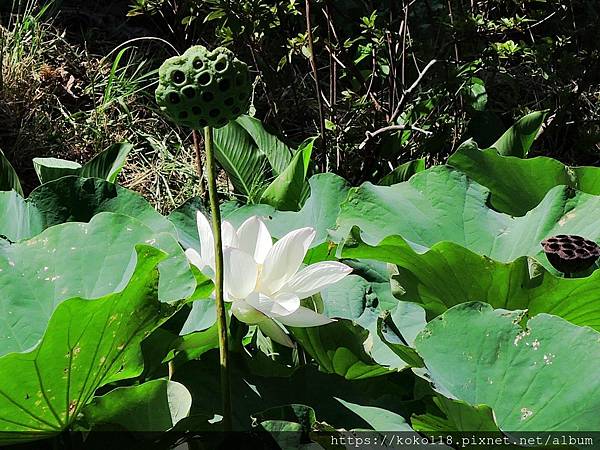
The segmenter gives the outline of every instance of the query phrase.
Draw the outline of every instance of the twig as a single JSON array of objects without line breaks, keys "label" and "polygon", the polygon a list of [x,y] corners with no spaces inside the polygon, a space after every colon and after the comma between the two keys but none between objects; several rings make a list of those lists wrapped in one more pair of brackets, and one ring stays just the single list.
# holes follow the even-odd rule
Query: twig
[{"label": "twig", "polygon": [[327,153],[325,119],[323,104],[321,97],[321,92],[317,68],[315,60],[313,35],[312,32],[312,27],[310,17],[310,0],[305,0],[305,8],[307,32],[310,56],[309,59],[313,74],[319,111],[321,141],[324,154],[324,171],[327,172],[329,168],[328,154]]},{"label": "twig", "polygon": [[423,79],[426,74],[429,70],[438,60],[432,59],[423,69],[419,74],[417,78],[414,82],[408,89],[404,91],[396,108],[393,113],[387,121],[391,123],[394,122],[404,107],[406,102],[411,94],[416,89]]},{"label": "twig", "polygon": [[[337,47],[339,47],[340,55],[343,61],[339,59],[329,45],[325,45],[327,50],[341,67],[346,70],[350,70],[353,76],[357,79],[360,84],[364,86],[366,82],[365,78],[347,53],[337,34],[334,24],[327,11],[323,9],[323,12],[330,25],[333,35],[335,38]],[[371,100],[376,111],[382,111],[383,109],[381,105],[372,92],[368,92],[367,94]],[[335,12],[343,16],[342,12],[336,7],[335,3],[326,2],[327,6],[331,5]]]},{"label": "twig", "polygon": [[407,125],[391,125],[379,129],[373,132],[367,131],[365,133],[366,137],[361,143],[358,148],[362,150],[372,138],[378,135],[389,132],[394,131],[413,131],[422,133],[426,135],[432,135],[433,133],[418,127]]}]

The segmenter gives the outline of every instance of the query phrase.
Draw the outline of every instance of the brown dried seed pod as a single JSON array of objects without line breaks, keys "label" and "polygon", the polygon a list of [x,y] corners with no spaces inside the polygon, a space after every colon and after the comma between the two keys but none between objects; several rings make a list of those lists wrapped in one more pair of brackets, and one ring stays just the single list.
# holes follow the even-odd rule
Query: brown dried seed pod
[{"label": "brown dried seed pod", "polygon": [[548,238],[541,242],[544,251],[551,265],[562,273],[575,273],[584,271],[593,265],[600,255],[600,247],[595,242],[578,235],[558,235],[553,237]]}]

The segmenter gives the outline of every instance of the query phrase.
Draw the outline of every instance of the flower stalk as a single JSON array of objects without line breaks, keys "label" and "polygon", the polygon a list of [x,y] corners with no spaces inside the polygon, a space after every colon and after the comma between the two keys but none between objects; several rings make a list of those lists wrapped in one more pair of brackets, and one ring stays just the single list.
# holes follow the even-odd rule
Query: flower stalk
[{"label": "flower stalk", "polygon": [[[224,273],[223,268],[223,251],[221,229],[221,218],[218,199],[216,179],[216,164],[213,149],[212,128],[208,125],[204,130],[204,146],[206,158],[205,172],[207,180],[212,222],[212,228],[214,239],[215,271],[214,281],[220,356],[220,371],[223,417],[223,431],[232,431],[232,416],[228,346],[227,314],[224,303],[223,288]],[[199,159],[200,153],[197,136],[195,136],[196,151]]]}]

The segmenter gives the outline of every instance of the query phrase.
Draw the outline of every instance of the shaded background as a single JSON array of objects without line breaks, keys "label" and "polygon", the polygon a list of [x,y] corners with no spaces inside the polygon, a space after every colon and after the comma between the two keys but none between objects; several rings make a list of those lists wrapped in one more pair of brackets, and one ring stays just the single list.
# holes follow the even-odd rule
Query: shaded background
[{"label": "shaded background", "polygon": [[158,114],[153,99],[157,68],[165,58],[198,43],[208,46],[226,45],[251,66],[255,78],[252,111],[274,133],[292,146],[325,130],[314,159],[317,168],[338,173],[353,183],[378,179],[397,165],[422,156],[431,164],[444,162],[460,143],[472,136],[482,148],[492,143],[512,122],[533,110],[549,110],[543,131],[534,145],[532,155],[548,155],[575,166],[600,163],[599,58],[598,42],[600,5],[594,0],[416,0],[364,1],[168,0],[0,1],[1,46],[0,109],[0,146],[15,166],[28,192],[38,184],[30,158],[47,155],[84,162],[112,143],[127,139],[135,145],[119,182],[143,194],[164,213],[198,192],[190,132],[171,125]]}]

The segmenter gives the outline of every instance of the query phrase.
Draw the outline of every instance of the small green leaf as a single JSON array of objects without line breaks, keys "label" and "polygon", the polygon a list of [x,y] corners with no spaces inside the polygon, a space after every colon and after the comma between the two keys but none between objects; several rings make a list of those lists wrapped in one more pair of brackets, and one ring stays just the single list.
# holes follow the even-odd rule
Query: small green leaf
[{"label": "small green leaf", "polygon": [[79,175],[82,167],[79,163],[75,162],[51,157],[52,158],[33,158],[33,162],[34,168],[39,179],[42,184],[51,181],[70,175]]},{"label": "small green leaf", "polygon": [[300,209],[302,198],[302,193],[306,186],[306,177],[309,165],[314,142],[314,139],[310,139],[300,146],[287,168],[279,174],[277,178],[268,186],[261,196],[260,203],[268,204],[280,211],[296,211]]},{"label": "small green leaf", "polygon": [[130,143],[125,142],[112,145],[97,155],[83,166],[80,172],[80,177],[93,178],[101,178],[114,183],[125,164],[127,156],[133,147]]},{"label": "small green leaf", "polygon": [[387,186],[406,181],[408,181],[414,174],[425,170],[425,158],[420,158],[422,159],[413,160],[396,167],[393,171],[386,175],[379,181],[379,185]]},{"label": "small green leaf", "polygon": [[526,157],[542,125],[547,113],[546,111],[537,111],[529,114],[520,119],[501,136],[491,147],[495,148],[500,155],[507,156],[515,156],[521,158]]}]

